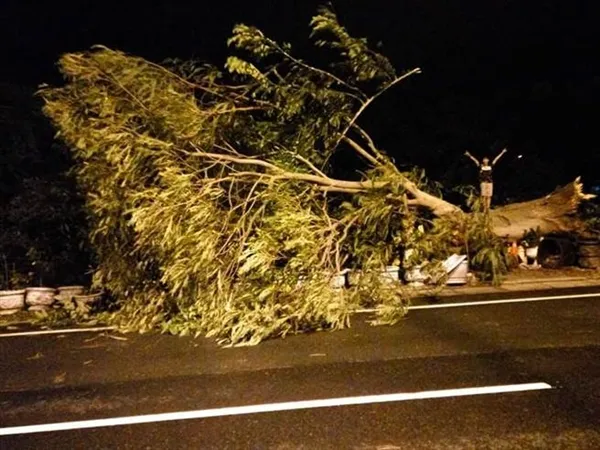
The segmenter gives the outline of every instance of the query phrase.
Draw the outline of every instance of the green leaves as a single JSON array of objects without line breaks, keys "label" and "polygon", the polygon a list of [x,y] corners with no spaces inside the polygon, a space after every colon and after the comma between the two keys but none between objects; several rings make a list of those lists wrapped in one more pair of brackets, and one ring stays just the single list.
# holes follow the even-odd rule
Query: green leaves
[{"label": "green leaves", "polygon": [[227,42],[227,46],[245,50],[259,58],[263,58],[278,51],[275,43],[269,39],[268,40],[259,29],[242,24],[238,24],[233,28],[232,37],[229,38]]},{"label": "green leaves", "polygon": [[[44,109],[77,159],[76,175],[85,193],[93,228],[91,238],[100,259],[94,282],[110,291],[121,306],[109,319],[126,330],[146,331],[158,328],[166,332],[214,337],[224,345],[250,345],[268,338],[318,329],[337,329],[349,325],[349,312],[361,302],[375,300],[386,307],[387,322],[405,314],[407,294],[382,283],[373,284],[384,266],[398,260],[407,245],[422,250],[428,244],[414,231],[422,223],[403,202],[405,181],[412,177],[415,185],[424,183],[423,179],[400,173],[355,122],[360,114],[382,91],[364,93],[358,84],[387,86],[398,81],[388,60],[368,48],[366,40],[351,37],[329,10],[322,9],[312,22],[313,32],[323,38],[317,43],[337,51],[335,73],[313,66],[291,54],[291,46],[278,44],[253,27],[237,24],[228,43],[239,54],[228,57],[224,71],[192,61],[170,61],[161,65],[103,47],[87,52],[63,55],[59,65],[68,82],[61,88],[43,87],[40,92],[46,104]],[[367,167],[364,184],[335,179],[328,169],[331,152],[354,150],[376,167]],[[367,276],[352,290],[336,290],[330,282],[346,265],[361,269]],[[348,132],[362,143],[352,147],[339,146]]]},{"label": "green leaves", "polygon": [[340,25],[336,15],[328,7],[320,7],[318,15],[314,16],[311,21],[312,32],[310,37],[323,37],[316,41],[316,45],[334,50],[341,57],[341,61],[333,66],[351,73],[355,82],[364,82],[374,80],[379,81],[382,85],[393,81],[397,76],[393,66],[387,58],[369,48],[366,39],[351,37],[344,27]]},{"label": "green leaves", "polygon": [[230,56],[227,60],[225,67],[229,72],[237,74],[247,76],[260,83],[260,84],[264,84],[268,83],[268,79],[252,64],[239,58],[234,56]]}]

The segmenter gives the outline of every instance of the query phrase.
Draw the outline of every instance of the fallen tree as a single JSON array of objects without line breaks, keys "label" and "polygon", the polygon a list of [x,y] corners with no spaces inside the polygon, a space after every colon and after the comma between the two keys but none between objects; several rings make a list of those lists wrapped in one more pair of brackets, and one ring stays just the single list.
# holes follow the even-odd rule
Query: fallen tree
[{"label": "fallen tree", "polygon": [[581,203],[594,197],[593,195],[584,193],[581,181],[578,177],[573,182],[558,188],[547,196],[529,201],[511,204],[492,210],[490,214],[494,232],[500,236],[516,239],[520,238],[525,230],[538,229],[543,234],[567,232],[571,233],[584,232],[585,226],[578,216],[578,209]]},{"label": "fallen tree", "polygon": [[[505,270],[503,242],[494,234],[490,217],[481,213],[464,214],[460,208],[442,199],[417,170],[403,173],[358,123],[362,113],[382,94],[421,70],[416,68],[399,75],[385,57],[369,48],[365,40],[351,37],[330,10],[323,7],[310,23],[317,46],[332,52],[332,70],[320,69],[292,55],[291,46],[273,41],[256,28],[237,24],[228,44],[246,57],[230,56],[225,73],[212,66],[176,61],[162,65],[102,47],[61,57],[60,67],[68,82],[63,88],[43,87],[40,92],[45,101],[45,111],[74,152],[78,179],[85,193],[93,229],[91,238],[99,258],[94,283],[107,289],[121,302],[121,310],[111,318],[124,329],[144,330],[159,327],[169,332],[203,334],[231,344],[257,343],[264,338],[312,329],[339,328],[348,325],[350,311],[358,305],[378,305],[381,322],[392,322],[404,314],[410,294],[400,285],[383,283],[380,270],[395,262],[407,270],[426,260],[432,278],[442,281],[440,264],[451,252],[468,252],[475,267],[496,278]],[[357,179],[341,179],[330,161],[335,152],[352,152],[364,162]],[[508,207],[492,212],[493,225],[499,233],[529,225]],[[363,274],[357,286],[340,292],[330,282],[343,268],[356,268]]]}]

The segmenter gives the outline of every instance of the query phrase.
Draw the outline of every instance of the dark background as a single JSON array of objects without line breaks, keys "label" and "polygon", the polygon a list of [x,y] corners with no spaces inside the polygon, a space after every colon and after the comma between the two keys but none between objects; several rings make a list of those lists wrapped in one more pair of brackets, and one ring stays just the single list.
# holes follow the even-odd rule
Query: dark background
[{"label": "dark background", "polygon": [[[368,37],[371,43],[383,42],[382,50],[401,71],[420,66],[424,72],[390,92],[363,118],[380,145],[401,164],[416,164],[449,189],[457,184],[476,183],[476,170],[463,155],[465,148],[477,156],[494,155],[505,145],[510,150],[496,170],[497,203],[537,196],[582,174],[587,185],[597,181],[600,156],[597,133],[600,104],[600,41],[598,8],[593,1],[469,0],[334,1],[342,23],[355,35]],[[321,1],[305,0],[276,0],[189,2],[159,0],[143,3],[124,1],[37,2],[18,0],[3,1],[0,35],[3,51],[0,81],[34,87],[42,82],[61,83],[54,64],[61,53],[86,49],[97,43],[159,61],[169,57],[197,57],[221,66],[227,54],[225,42],[234,24],[240,22],[255,25],[277,40],[291,42],[298,54],[309,57],[308,23]]]}]

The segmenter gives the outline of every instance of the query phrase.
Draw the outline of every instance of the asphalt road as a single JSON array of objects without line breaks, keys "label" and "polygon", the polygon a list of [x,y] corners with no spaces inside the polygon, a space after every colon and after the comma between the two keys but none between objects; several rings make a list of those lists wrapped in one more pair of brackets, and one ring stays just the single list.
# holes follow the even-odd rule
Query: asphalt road
[{"label": "asphalt road", "polygon": [[[96,449],[247,448],[302,449],[479,449],[483,448],[506,449],[600,449],[600,295],[581,298],[414,310],[396,327],[372,327],[365,324],[366,316],[356,316],[352,328],[337,333],[319,333],[266,342],[253,348],[220,349],[208,340],[147,335],[119,335],[108,332],[9,337],[0,338],[0,448]],[[67,423],[72,430],[33,432],[29,425]],[[466,388],[494,389],[509,385],[508,392],[473,395]],[[515,387],[541,383],[552,388],[510,392]],[[290,402],[333,399],[324,407]],[[383,402],[382,397],[364,397],[399,393],[409,395]],[[174,415],[147,417],[148,423],[131,424],[146,415],[167,413]],[[118,418],[114,426],[86,421]],[[268,408],[293,410],[260,412]],[[331,406],[345,401],[358,404]],[[191,418],[173,414],[185,411]],[[220,409],[242,406],[247,409]]]}]

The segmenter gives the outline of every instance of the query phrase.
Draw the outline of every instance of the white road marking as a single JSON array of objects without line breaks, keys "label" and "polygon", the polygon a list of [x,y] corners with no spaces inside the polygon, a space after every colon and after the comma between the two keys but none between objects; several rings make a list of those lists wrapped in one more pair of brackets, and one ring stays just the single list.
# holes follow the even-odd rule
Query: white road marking
[{"label": "white road marking", "polygon": [[430,309],[445,308],[489,305],[500,304],[519,303],[534,302],[567,299],[587,298],[600,297],[600,293],[590,293],[592,294],[562,295],[554,296],[536,297],[509,299],[496,300],[455,303],[442,304],[422,305],[411,306],[407,309],[411,310]]},{"label": "white road marking", "polygon": [[[571,299],[584,299],[597,297],[600,298],[600,293],[591,293],[587,294],[582,294],[562,295],[554,296],[534,297],[507,299],[488,300],[452,303],[442,303],[426,305],[418,305],[410,306],[406,309],[411,310],[435,309],[476,306],[481,306],[501,304],[534,302]],[[354,311],[357,313],[373,313],[377,311],[377,308],[366,308]]]},{"label": "white road marking", "polygon": [[230,407],[190,411],[133,416],[44,424],[8,427],[0,428],[0,436],[27,434],[116,426],[197,419],[297,410],[330,407],[359,405],[416,400],[506,393],[553,389],[549,384],[542,382],[532,383],[466,388],[426,391],[411,393],[401,393],[312,400]]},{"label": "white road marking", "polygon": [[8,333],[0,334],[0,338],[12,337],[31,336],[43,335],[60,334],[76,333],[87,332],[91,332],[108,331],[115,330],[115,327],[109,326],[104,327],[98,327],[82,328],[66,329],[44,330],[21,332]]}]

